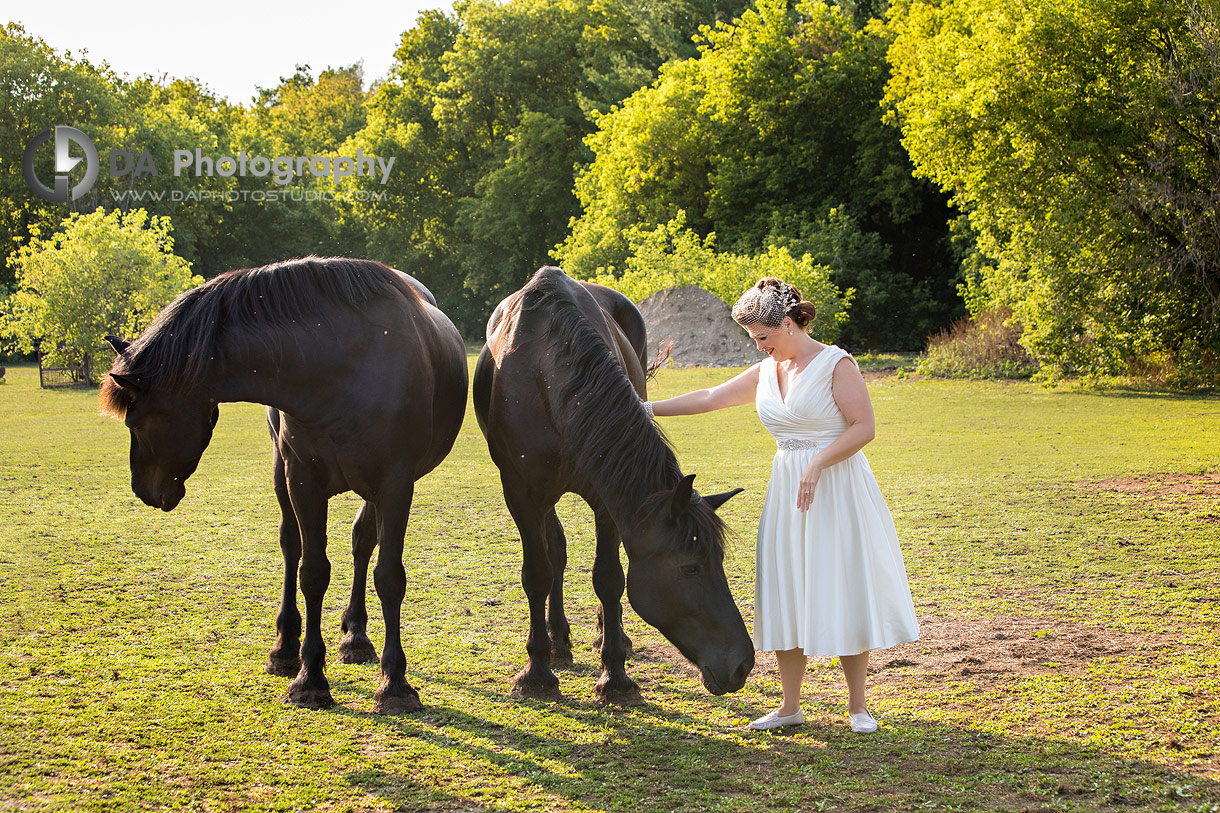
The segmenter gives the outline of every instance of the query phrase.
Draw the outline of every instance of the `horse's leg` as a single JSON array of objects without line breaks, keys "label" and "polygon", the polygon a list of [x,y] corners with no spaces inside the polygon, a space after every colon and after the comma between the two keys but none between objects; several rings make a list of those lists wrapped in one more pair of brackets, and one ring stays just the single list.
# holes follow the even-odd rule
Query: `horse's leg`
[{"label": "horse's leg", "polygon": [[567,543],[563,528],[553,507],[546,516],[547,548],[553,574],[551,591],[548,603],[547,620],[548,633],[551,644],[551,666],[558,668],[570,667],[573,663],[571,645],[571,628],[564,609],[563,594],[563,583],[567,560]]},{"label": "horse's leg", "polygon": [[296,603],[297,583],[297,571],[301,555],[301,537],[295,514],[289,498],[285,475],[285,464],[277,446],[273,446],[273,475],[274,489],[281,513],[279,528],[279,541],[284,563],[284,574],[280,607],[276,617],[277,636],[275,645],[269,654],[265,670],[270,674],[289,677],[297,674],[300,668],[299,651],[300,647],[301,617]]},{"label": "horse's leg", "polygon": [[374,696],[373,712],[384,714],[393,714],[423,710],[418,693],[405,679],[406,661],[401,642],[401,606],[405,595],[406,577],[403,561],[404,538],[413,496],[414,482],[407,476],[399,481],[402,491],[396,495],[383,495],[376,509],[380,549],[374,573],[374,582],[381,603],[385,628],[385,638],[381,661],[382,681]]},{"label": "horse's leg", "polygon": [[[596,633],[595,637],[591,643],[591,649],[595,652],[601,652],[604,638],[604,631],[605,625],[603,616],[604,614],[602,605],[599,603],[596,612]],[[625,657],[630,658],[634,653],[632,641],[622,628],[620,623],[621,644],[624,651]]]},{"label": "horse's leg", "polygon": [[377,661],[377,653],[367,634],[368,615],[366,605],[366,594],[368,567],[371,556],[377,542],[377,512],[366,500],[358,512],[352,527],[352,547],[354,567],[350,600],[342,616],[342,630],[346,633],[339,646],[340,661],[344,663],[368,663]]},{"label": "horse's leg", "polygon": [[597,542],[593,570],[593,586],[599,600],[598,617],[602,632],[600,650],[603,672],[595,688],[595,695],[600,702],[626,705],[638,705],[644,702],[637,686],[627,675],[624,667],[626,655],[625,638],[622,626],[622,609],[621,600],[625,586],[625,580],[619,556],[620,538],[618,529],[604,510],[595,510],[595,517]]},{"label": "horse's leg", "polygon": [[[603,547],[607,550],[607,561],[613,563],[611,590],[614,578],[621,582],[623,578],[618,549],[621,540],[616,527],[608,516],[603,516],[604,511],[594,506],[597,532],[597,546],[595,552],[594,581],[596,593],[597,563],[601,560]],[[623,629],[621,621],[621,596],[624,588],[619,585],[610,605],[617,608],[619,637],[625,658],[633,655],[633,644]],[[592,643],[592,649],[596,652],[602,652],[606,626],[605,619],[605,605],[599,592],[599,602],[596,612],[596,627],[597,633]],[[605,568],[612,566],[604,563]]]},{"label": "horse's leg", "polygon": [[286,699],[291,703],[309,708],[326,708],[334,703],[324,671],[326,649],[321,632],[321,618],[324,595],[329,583],[331,568],[326,552],[327,499],[312,481],[308,473],[288,471],[288,488],[291,501],[301,533],[302,555],[300,570],[300,585],[306,607],[304,637],[300,652],[301,670],[289,686]]},{"label": "horse's leg", "polygon": [[516,485],[502,475],[506,503],[521,534],[523,550],[522,583],[527,597],[530,619],[526,647],[529,659],[527,664],[512,680],[512,696],[551,699],[559,699],[559,681],[550,668],[551,644],[546,623],[546,606],[549,594],[554,584],[553,572],[547,544],[547,512],[553,513],[554,504],[546,505],[524,486]]}]

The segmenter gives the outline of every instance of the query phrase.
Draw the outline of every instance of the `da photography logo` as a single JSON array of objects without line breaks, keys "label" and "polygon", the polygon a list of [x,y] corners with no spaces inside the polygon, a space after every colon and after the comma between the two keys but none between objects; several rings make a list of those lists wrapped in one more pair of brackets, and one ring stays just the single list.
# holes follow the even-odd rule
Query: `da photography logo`
[{"label": "da photography logo", "polygon": [[[98,175],[100,162],[97,150],[91,139],[78,129],[68,126],[57,126],[41,131],[32,138],[25,150],[23,164],[25,178],[32,191],[45,200],[63,203],[83,197],[93,187]],[[55,153],[55,173],[54,188],[49,188],[35,175],[34,162],[38,149],[53,137]],[[83,178],[75,186],[69,187],[70,178],[68,174],[83,160],[87,162]],[[73,142],[84,151],[84,156],[73,157],[70,152]]]}]

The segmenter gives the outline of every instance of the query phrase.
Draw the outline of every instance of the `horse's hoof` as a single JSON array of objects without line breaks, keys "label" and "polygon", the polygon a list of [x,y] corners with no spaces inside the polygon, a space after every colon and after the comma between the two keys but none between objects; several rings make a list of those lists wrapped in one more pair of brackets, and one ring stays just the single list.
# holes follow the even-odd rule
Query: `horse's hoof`
[{"label": "horse's hoof", "polygon": [[349,633],[338,646],[339,661],[346,664],[376,663],[379,659],[377,652],[370,640],[366,637],[356,637]]},{"label": "horse's hoof", "polygon": [[597,702],[607,705],[624,706],[637,706],[646,705],[638,687],[628,690],[615,690],[595,691],[594,695]]},{"label": "horse's hoof", "polygon": [[383,684],[375,693],[373,711],[378,714],[391,715],[417,712],[425,709],[416,690],[408,684],[392,687]]},{"label": "horse's hoof", "polygon": [[286,658],[277,656],[273,654],[268,657],[268,660],[265,666],[265,671],[269,674],[282,677],[292,677],[299,673],[301,666],[299,657]]},{"label": "horse's hoof", "polygon": [[334,701],[328,686],[316,687],[307,687],[298,681],[294,681],[289,687],[284,701],[300,707],[312,709],[324,709],[336,705]]},{"label": "horse's hoof", "polygon": [[570,649],[561,649],[553,648],[551,652],[550,665],[554,668],[566,669],[572,667],[574,662],[572,653]]},{"label": "horse's hoof", "polygon": [[595,686],[594,695],[597,701],[606,705],[629,706],[639,706],[645,703],[638,686],[627,677],[613,682],[604,676]]},{"label": "horse's hoof", "polygon": [[511,697],[521,699],[556,700],[562,699],[562,695],[559,689],[559,680],[553,675],[549,675],[549,679],[538,679],[530,675],[526,668],[511,680]]}]

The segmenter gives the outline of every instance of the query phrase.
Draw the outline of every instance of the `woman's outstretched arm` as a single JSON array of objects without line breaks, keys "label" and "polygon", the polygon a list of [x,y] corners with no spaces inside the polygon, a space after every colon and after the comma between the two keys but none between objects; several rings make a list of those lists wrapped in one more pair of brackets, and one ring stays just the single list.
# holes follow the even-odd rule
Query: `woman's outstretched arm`
[{"label": "woman's outstretched arm", "polygon": [[668,399],[652,402],[653,411],[655,416],[671,416],[699,414],[733,406],[748,404],[755,400],[759,376],[759,365],[755,364],[730,380],[711,388],[693,391]]}]

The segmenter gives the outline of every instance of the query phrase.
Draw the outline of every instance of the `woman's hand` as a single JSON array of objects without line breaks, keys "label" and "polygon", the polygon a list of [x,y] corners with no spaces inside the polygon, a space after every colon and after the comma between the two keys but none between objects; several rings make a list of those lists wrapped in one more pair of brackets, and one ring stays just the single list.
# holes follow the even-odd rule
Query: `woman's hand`
[{"label": "woman's hand", "polygon": [[822,471],[822,467],[816,457],[810,462],[799,483],[798,490],[797,509],[802,512],[806,511],[812,503],[814,492]]}]

